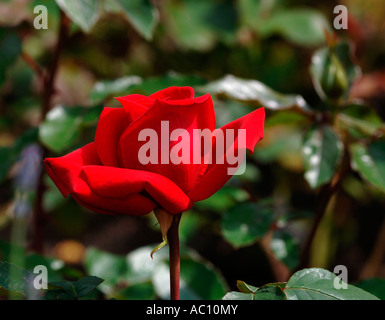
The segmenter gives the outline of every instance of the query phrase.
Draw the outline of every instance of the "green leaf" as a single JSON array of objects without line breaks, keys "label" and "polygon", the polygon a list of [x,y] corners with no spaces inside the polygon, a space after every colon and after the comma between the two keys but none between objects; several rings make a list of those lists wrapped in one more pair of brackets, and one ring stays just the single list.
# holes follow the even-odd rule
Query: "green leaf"
[{"label": "green leaf", "polygon": [[58,106],[49,111],[46,118],[41,125],[39,131],[39,138],[44,145],[55,152],[61,152],[72,146],[80,136],[83,126],[89,126],[96,123],[102,110],[101,106],[85,108],[87,107],[68,107]]},{"label": "green leaf", "polygon": [[316,188],[330,181],[332,178],[341,159],[343,149],[343,145],[336,133],[335,133],[331,127],[324,125],[323,126],[315,127],[310,130],[305,138],[302,151],[305,169],[305,178],[312,188]]},{"label": "green leaf", "polygon": [[86,252],[84,260],[84,264],[88,274],[91,274],[99,277],[105,280],[100,286],[100,290],[106,294],[112,294],[119,283],[124,281],[126,276],[129,272],[129,270],[125,257],[116,255],[106,252],[101,251],[95,248],[89,248]]},{"label": "green leaf", "polygon": [[266,22],[265,21],[264,17],[272,15],[270,12],[277,3],[274,1],[265,1],[243,0],[238,0],[237,3],[240,19],[241,24],[245,26],[250,27],[258,32],[261,24]]},{"label": "green leaf", "polygon": [[173,73],[158,77],[152,77],[144,79],[137,76],[129,76],[120,78],[113,80],[104,80],[96,82],[91,92],[90,97],[93,103],[100,103],[107,98],[114,96],[120,96],[137,93],[148,95],[171,86],[195,86],[204,84],[204,79],[195,76],[175,74]]},{"label": "green leaf", "polygon": [[[258,288],[248,285],[246,286],[249,288],[254,288],[248,292],[241,285],[241,292],[230,292],[225,295],[221,300],[286,300],[286,297],[283,291],[284,283],[271,283]],[[241,282],[245,285],[247,285],[243,282],[238,280],[237,285],[239,289],[239,282]]]},{"label": "green leaf", "polygon": [[[361,289],[349,284],[347,289],[342,288],[340,289],[335,288],[334,282],[337,277],[335,274],[323,269],[315,268],[311,268],[309,269],[304,269],[297,272],[289,279],[284,289],[285,294],[289,300],[378,300],[378,298],[367,292]],[[336,279],[340,282],[342,280]]]},{"label": "green leaf", "polygon": [[245,293],[233,291],[232,292],[225,293],[227,294],[221,299],[224,300],[253,300],[253,294],[247,293]]},{"label": "green leaf", "polygon": [[270,242],[270,250],[274,253],[275,257],[281,261],[291,270],[297,266],[299,257],[299,247],[296,241],[287,231],[283,230],[276,230],[273,235],[273,237]]},{"label": "green leaf", "polygon": [[374,142],[367,146],[359,143],[356,143],[350,146],[350,150],[352,155],[352,168],[360,173],[361,176],[366,180],[383,191],[385,191],[385,140],[379,140]]},{"label": "green leaf", "polygon": [[233,206],[238,202],[242,202],[249,199],[249,194],[244,190],[240,188],[233,187],[225,186],[209,198],[199,202],[196,205],[197,208],[212,210],[218,212],[222,212],[229,209]]},{"label": "green leaf", "polygon": [[240,247],[250,245],[266,234],[270,227],[274,219],[274,215],[271,209],[266,206],[264,206],[248,202],[237,204],[229,210],[224,213],[222,217],[221,226],[222,233],[225,239],[231,243],[234,247]]},{"label": "green leaf", "polygon": [[240,292],[244,293],[248,293],[248,294],[256,292],[258,289],[258,287],[253,286],[246,283],[244,281],[238,280],[237,283],[237,288],[238,288]]},{"label": "green leaf", "polygon": [[141,78],[137,76],[129,76],[111,80],[106,80],[97,82],[94,86],[91,92],[90,97],[93,103],[99,103],[111,95],[116,94],[123,93],[127,91],[133,86],[142,82]]},{"label": "green leaf", "polygon": [[2,261],[0,261],[0,287],[8,291],[11,291],[19,293],[26,294],[29,288],[33,288],[33,282],[35,278],[34,274],[20,267],[10,263]]},{"label": "green leaf", "polygon": [[99,18],[100,10],[100,1],[96,0],[56,0],[57,3],[62,10],[66,13],[69,18],[85,32],[89,32]]},{"label": "green leaf", "polygon": [[128,1],[124,0],[115,0],[121,7],[124,14],[134,27],[145,39],[150,40],[152,39],[154,30],[159,21],[159,14],[156,8],[152,4],[150,0],[132,0]]},{"label": "green leaf", "polygon": [[[347,288],[340,288],[341,283],[341,279],[334,274],[326,270],[318,268],[302,269],[297,272],[291,277],[287,283],[271,283],[258,288],[248,285],[241,281],[238,281],[238,286],[242,292],[229,292],[221,299],[225,300],[378,300],[378,298],[370,293],[350,284],[346,284]],[[335,284],[338,282],[338,290]]]},{"label": "green leaf", "polygon": [[180,46],[189,49],[201,51],[206,51],[212,48],[217,40],[217,36],[215,32],[211,27],[207,18],[214,7],[214,3],[209,1],[199,0],[187,0],[182,2],[176,1],[170,2],[165,8],[166,15],[167,15],[169,31]]},{"label": "green leaf", "polygon": [[303,97],[298,95],[286,95],[278,93],[257,80],[250,80],[238,78],[232,75],[228,75],[223,78],[198,88],[199,91],[205,92],[209,92],[218,96],[243,102],[257,106],[262,106],[272,110],[292,109],[291,108],[303,110],[305,112],[309,108]]},{"label": "green leaf", "polygon": [[128,287],[122,290],[113,295],[119,300],[150,300],[155,299],[155,292],[153,286],[151,282],[146,282],[144,283],[140,283],[131,285]]},{"label": "green leaf", "polygon": [[385,301],[385,279],[379,278],[370,278],[372,279],[367,279],[356,283],[354,284],[355,286],[364,290],[374,295],[380,299]]},{"label": "green leaf", "polygon": [[130,93],[141,93],[147,95],[151,94],[155,92],[172,86],[192,86],[192,87],[204,84],[205,80],[200,77],[192,75],[186,75],[175,73],[170,73],[163,76],[157,77],[152,77],[144,79],[141,83],[133,87]]},{"label": "green leaf", "polygon": [[316,51],[313,56],[311,62],[310,71],[315,88],[319,96],[323,99],[332,99],[347,98],[351,86],[353,82],[361,72],[360,68],[353,62],[351,55],[349,42],[340,42],[335,46],[322,48]]},{"label": "green leaf", "polygon": [[93,276],[87,276],[85,277],[73,282],[67,281],[55,282],[51,282],[48,284],[52,287],[59,288],[59,289],[48,290],[46,294],[46,299],[49,300],[58,300],[56,299],[65,300],[71,300],[78,299],[86,295],[98,287],[104,280],[100,278]]},{"label": "green leaf", "polygon": [[275,34],[279,34],[289,41],[302,46],[317,46],[325,42],[324,29],[330,30],[331,29],[328,21],[320,11],[309,9],[295,8],[297,9],[285,9],[272,14],[269,18],[264,20],[263,23],[258,24],[258,31],[263,38]]},{"label": "green leaf", "polygon": [[22,48],[21,41],[16,33],[6,28],[0,28],[0,57],[1,55],[0,64],[0,89],[6,78],[6,72],[9,66],[14,63],[21,52]]}]

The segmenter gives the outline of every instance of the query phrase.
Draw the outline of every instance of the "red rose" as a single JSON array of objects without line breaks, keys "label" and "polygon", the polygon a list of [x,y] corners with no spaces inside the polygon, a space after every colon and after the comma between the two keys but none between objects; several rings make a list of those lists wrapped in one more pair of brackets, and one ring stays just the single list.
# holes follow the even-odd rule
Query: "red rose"
[{"label": "red rose", "polygon": [[[206,199],[219,190],[231,176],[227,171],[231,165],[225,160],[222,164],[214,157],[212,163],[186,163],[174,164],[151,163],[143,164],[138,158],[139,149],[147,142],[138,140],[140,132],[144,129],[152,129],[155,133],[162,134],[162,124],[167,123],[170,132],[176,129],[184,129],[184,132],[193,134],[194,129],[209,129],[212,133],[216,128],[216,123],[213,103],[209,93],[195,99],[193,89],[189,87],[171,87],[148,96],[134,94],[117,98],[124,108],[105,108],[101,114],[95,137],[95,141],[62,157],[56,158],[48,158],[44,160],[46,170],[64,196],[71,194],[74,199],[82,205],[96,212],[110,214],[145,215],[160,206],[173,215],[190,209],[194,202]],[[245,129],[246,134],[245,147],[252,153],[256,143],[263,138],[264,109],[260,108],[241,118],[234,121],[219,129],[224,131],[230,129],[235,132],[234,143],[226,146],[225,152],[231,151],[237,153],[244,151],[236,142],[238,129]],[[211,148],[215,150],[217,143],[214,134],[211,138]],[[170,141],[169,150],[178,142]],[[163,151],[159,148],[159,157]],[[225,142],[229,140],[225,135]]]}]

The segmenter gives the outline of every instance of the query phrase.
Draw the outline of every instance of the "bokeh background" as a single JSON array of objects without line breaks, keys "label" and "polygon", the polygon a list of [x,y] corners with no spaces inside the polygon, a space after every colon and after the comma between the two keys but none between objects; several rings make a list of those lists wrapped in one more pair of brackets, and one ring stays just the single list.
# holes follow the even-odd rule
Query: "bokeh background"
[{"label": "bokeh background", "polygon": [[[157,252],[153,261],[149,253],[161,240],[160,228],[153,214],[143,217],[99,215],[83,208],[70,198],[64,199],[42,168],[42,157],[63,155],[93,140],[99,115],[104,106],[120,106],[112,97],[134,93],[149,94],[169,86],[193,86],[198,94],[211,92],[215,104],[218,127],[264,105],[267,115],[264,139],[249,158],[245,175],[233,177],[225,187],[212,197],[197,204],[181,218],[180,237],[183,245],[182,272],[182,298],[219,299],[229,290],[236,290],[236,281],[241,280],[256,286],[277,281],[285,281],[300,267],[311,266],[333,270],[337,264],[348,268],[349,282],[356,283],[381,297],[385,297],[385,141],[385,7],[381,0],[312,1],[298,0],[112,0],[53,1],[0,0],[0,259],[31,271],[36,264],[48,265],[50,281],[76,280],[87,275],[98,276],[106,280],[87,297],[98,299],[167,299],[167,247]],[[348,29],[334,30],[333,22],[337,15],[332,11],[340,3],[348,8]],[[48,29],[34,29],[34,21],[40,12],[33,13],[37,5],[45,5],[48,13]]]}]

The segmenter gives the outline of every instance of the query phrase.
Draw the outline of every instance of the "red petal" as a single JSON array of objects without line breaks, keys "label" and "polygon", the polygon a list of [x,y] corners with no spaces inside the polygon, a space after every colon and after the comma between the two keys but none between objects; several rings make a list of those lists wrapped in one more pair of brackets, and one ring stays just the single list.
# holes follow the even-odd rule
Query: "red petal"
[{"label": "red petal", "polygon": [[155,103],[154,99],[138,94],[132,94],[125,96],[116,98],[122,105],[124,109],[127,113],[129,117],[130,122],[131,122],[138,118],[150,108],[153,107],[154,103]]},{"label": "red petal", "polygon": [[194,91],[192,87],[178,87],[174,86],[159,91],[149,96],[151,98],[155,100],[157,99],[170,100],[180,100],[193,99],[194,97]]},{"label": "red petal", "polygon": [[[155,106],[147,111],[143,116],[139,118],[130,125],[123,134],[119,144],[122,163],[125,168],[148,171],[160,174],[168,178],[179,186],[184,192],[188,192],[196,182],[198,176],[202,169],[202,164],[193,164],[190,158],[190,164],[181,164],[175,165],[170,160],[169,164],[160,164],[160,160],[162,149],[160,144],[162,128],[161,121],[168,121],[169,125],[169,134],[175,129],[186,129],[191,140],[193,136],[193,129],[215,129],[215,115],[212,100],[209,94],[197,98],[188,100],[156,100]],[[146,142],[138,141],[139,133],[144,129],[149,128],[156,131],[159,140],[158,149],[158,156],[159,164],[148,164],[144,165],[139,162],[138,156],[139,150]],[[168,150],[162,150],[167,153],[169,158],[171,148],[178,142],[170,142]],[[192,156],[193,143],[189,143],[191,158]],[[169,140],[169,136],[165,138]]]},{"label": "red petal", "polygon": [[[219,190],[231,177],[228,173],[228,169],[235,166],[230,165],[224,161],[224,164],[217,164],[214,158],[213,164],[208,165],[205,173],[201,176],[199,181],[188,195],[193,202],[204,200],[209,197]],[[260,108],[224,126],[220,130],[233,129],[236,135],[239,129],[246,129],[246,148],[252,153],[256,144],[263,138],[264,132],[264,119],[265,117],[264,108]],[[229,151],[237,153],[244,150],[238,148],[238,144],[235,139],[235,143],[225,152],[228,153]],[[216,146],[214,143],[212,151],[215,156]]]},{"label": "red petal", "polygon": [[128,126],[130,122],[124,109],[122,108],[104,108],[102,112],[98,123],[96,132],[95,137],[95,141],[99,157],[103,164],[107,166],[119,166],[119,162],[117,154],[119,140],[121,135]]},{"label": "red petal", "polygon": [[88,195],[84,195],[74,194],[72,196],[77,202],[92,211],[103,214],[116,215],[130,215],[139,216],[147,214],[154,210],[158,206],[152,200],[140,194],[134,194],[124,199],[110,199],[103,197],[101,197],[94,193],[90,192]]},{"label": "red petal", "polygon": [[[84,175],[83,170],[89,166],[101,168],[110,168],[108,167],[103,167],[97,155],[95,143],[91,143],[64,156],[57,158],[46,158],[44,162],[47,172],[64,196],[71,194],[74,199],[84,206],[96,212],[108,214],[123,214],[140,215],[149,213],[158,205],[148,197],[138,193],[132,194],[120,199],[116,199],[93,192],[86,181],[81,177]],[[106,179],[112,185],[114,181]]]},{"label": "red petal", "polygon": [[184,192],[180,188],[167,178],[157,174],[150,172],[110,167],[96,166],[85,166],[83,170],[82,178],[86,181],[92,191],[104,198],[119,199],[124,199],[133,194],[143,193],[147,194],[169,213],[176,214],[184,211],[190,208],[193,204]]},{"label": "red petal", "polygon": [[81,186],[77,186],[78,177],[84,165],[100,165],[102,164],[96,152],[96,144],[93,142],[62,157],[54,158],[47,158],[43,161],[47,172],[58,188],[65,197]]}]

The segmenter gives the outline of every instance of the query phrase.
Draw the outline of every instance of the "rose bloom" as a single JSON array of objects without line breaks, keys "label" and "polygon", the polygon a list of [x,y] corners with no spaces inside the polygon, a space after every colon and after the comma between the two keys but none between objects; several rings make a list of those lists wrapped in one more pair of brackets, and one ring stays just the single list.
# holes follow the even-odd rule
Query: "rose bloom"
[{"label": "rose bloom", "polygon": [[[183,129],[192,134],[194,129],[208,129],[212,132],[217,128],[213,103],[209,94],[194,98],[194,90],[190,87],[171,87],[147,96],[135,94],[117,98],[124,108],[104,107],[98,123],[94,141],[62,157],[44,159],[44,165],[49,175],[64,196],[70,195],[79,203],[95,212],[109,214],[144,215],[159,207],[172,214],[178,214],[191,208],[194,202],[206,199],[219,190],[231,177],[228,173],[228,168],[232,166],[225,160],[221,165],[214,157],[210,164],[204,161],[175,164],[171,162],[167,164],[157,163],[142,164],[138,158],[138,152],[146,141],[138,141],[140,130],[151,128],[161,136],[161,121],[168,121],[170,133],[175,129]],[[228,129],[234,130],[235,138],[230,146],[226,145],[225,155],[229,150],[236,154],[247,148],[252,153],[257,142],[263,138],[264,116],[264,109],[260,108],[218,129],[224,131]],[[239,129],[246,129],[246,146],[239,146],[236,135]],[[212,149],[216,150],[216,139],[213,134],[211,144]],[[169,145],[170,151],[177,142],[170,141]],[[159,149],[158,155],[163,151]]]}]

